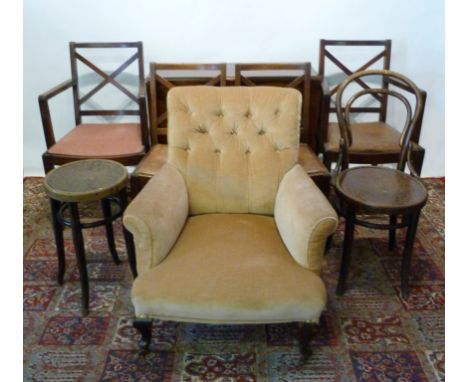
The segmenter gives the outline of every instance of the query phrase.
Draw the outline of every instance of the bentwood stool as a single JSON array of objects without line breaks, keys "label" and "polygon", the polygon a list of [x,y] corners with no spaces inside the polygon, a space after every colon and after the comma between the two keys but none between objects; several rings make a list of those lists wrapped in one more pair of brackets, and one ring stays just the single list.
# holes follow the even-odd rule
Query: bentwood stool
[{"label": "bentwood stool", "polygon": [[[128,175],[126,168],[122,165],[114,161],[102,159],[89,159],[70,163],[54,169],[48,173],[44,181],[45,190],[50,198],[52,214],[52,220],[59,264],[58,273],[58,283],[62,286],[65,272],[65,256],[64,249],[63,228],[67,226],[71,228],[79,271],[82,294],[82,314],[87,315],[89,308],[89,286],[82,229],[105,225],[108,244],[113,260],[116,264],[120,263],[115,245],[112,222],[121,216],[127,205],[127,197],[126,186]],[[103,219],[87,223],[81,223],[79,213],[78,202],[101,201],[103,215]],[[130,265],[133,275],[136,276],[135,250],[131,234],[124,227],[124,236]],[[70,212],[70,220],[64,218],[65,209]],[[112,212],[112,204],[118,205],[117,212]]]},{"label": "bentwood stool", "polygon": [[[345,284],[350,264],[355,224],[370,228],[390,230],[389,245],[392,250],[395,246],[395,229],[407,227],[406,239],[403,254],[401,273],[401,284],[402,296],[406,299],[408,295],[408,287],[412,250],[416,233],[420,211],[427,201],[427,190],[420,180],[401,171],[383,167],[358,167],[345,170],[337,176],[335,186],[336,193],[340,203],[340,212],[346,218],[342,263],[336,293],[341,296],[345,290]],[[386,214],[393,218],[389,224],[383,224],[362,220],[356,218],[357,213],[367,215]],[[397,219],[398,215],[402,217],[400,223]]]}]

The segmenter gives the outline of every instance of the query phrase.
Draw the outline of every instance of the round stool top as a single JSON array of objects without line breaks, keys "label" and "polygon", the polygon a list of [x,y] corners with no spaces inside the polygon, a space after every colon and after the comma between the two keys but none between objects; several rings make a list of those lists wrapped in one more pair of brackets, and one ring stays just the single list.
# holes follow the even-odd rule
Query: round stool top
[{"label": "round stool top", "polygon": [[427,199],[427,192],[426,188],[421,181],[403,172],[390,168],[369,166],[367,167],[359,167],[347,169],[338,175],[336,181],[336,191],[346,202],[370,211],[386,213],[387,212],[396,212],[404,210],[421,208],[425,203]]},{"label": "round stool top", "polygon": [[118,162],[102,159],[87,159],[69,163],[54,169],[48,173],[44,180],[44,184],[46,192],[53,199],[65,202],[76,202],[100,200],[107,196],[119,191],[126,186],[128,175],[126,168]]}]

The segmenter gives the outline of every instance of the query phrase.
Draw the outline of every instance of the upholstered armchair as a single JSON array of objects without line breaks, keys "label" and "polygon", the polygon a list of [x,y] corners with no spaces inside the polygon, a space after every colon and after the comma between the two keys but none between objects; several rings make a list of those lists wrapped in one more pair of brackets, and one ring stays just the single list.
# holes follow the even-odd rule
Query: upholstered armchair
[{"label": "upholstered armchair", "polygon": [[326,239],[336,230],[337,214],[298,162],[301,95],[294,89],[267,87],[243,87],[221,88],[201,86],[173,88],[168,94],[168,162],[152,178],[124,212],[124,225],[134,234],[138,275],[133,284],[132,299],[136,315],[134,326],[142,333],[141,348],[149,348],[152,319],[221,324],[250,324],[302,321],[301,350],[307,354],[309,341],[327,301],[326,287],[319,276]]}]

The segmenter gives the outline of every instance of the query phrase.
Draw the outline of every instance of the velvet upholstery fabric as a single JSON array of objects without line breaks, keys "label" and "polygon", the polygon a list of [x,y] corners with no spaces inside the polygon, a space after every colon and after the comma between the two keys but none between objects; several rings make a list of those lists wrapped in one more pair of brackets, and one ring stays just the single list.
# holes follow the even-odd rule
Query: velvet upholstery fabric
[{"label": "velvet upholstery fabric", "polygon": [[326,239],[337,229],[338,218],[328,201],[308,175],[300,165],[296,165],[284,176],[280,184],[276,199],[274,215],[279,232],[289,252],[299,264],[317,273],[320,271]]},{"label": "velvet upholstery fabric", "polygon": [[[380,152],[384,151],[397,154],[401,152],[400,141],[401,133],[386,123],[382,122],[367,122],[363,123],[352,123],[350,126],[353,138],[353,142],[349,149],[350,153],[365,153]],[[328,127],[328,140],[325,144],[326,151],[339,152],[340,131],[338,123],[330,123]]]},{"label": "velvet upholstery fabric", "polygon": [[116,156],[143,153],[144,149],[141,139],[141,132],[139,124],[123,123],[117,124],[81,124],[77,126],[70,131],[48,150],[49,153],[65,155],[76,155],[86,157],[98,158],[101,157],[106,158]]},{"label": "velvet upholstery fabric", "polygon": [[139,274],[143,274],[158,264],[166,256],[178,237],[184,225],[188,215],[188,197],[184,181],[181,175],[173,166],[166,164],[159,170],[127,208],[124,215],[123,222],[127,229],[133,233],[137,258],[137,270]]},{"label": "velvet upholstery fabric", "polygon": [[[167,145],[161,144],[157,144],[151,148],[147,154],[138,165],[134,172],[134,176],[146,176],[151,177],[167,162],[168,150]],[[302,166],[309,176],[312,176],[320,174],[328,174],[328,170],[313,151],[310,148],[307,144],[301,143],[299,146],[299,152],[298,163]]]},{"label": "velvet upholstery fabric", "polygon": [[169,160],[182,174],[186,182],[189,196],[190,214],[213,213],[252,213],[272,215],[277,189],[283,176],[298,160],[301,95],[296,89],[265,87],[229,87],[225,88],[202,86],[172,88],[167,95]]},{"label": "velvet upholstery fabric", "polygon": [[169,152],[168,163],[161,167],[125,211],[124,224],[136,236],[138,276],[132,287],[132,299],[137,317],[150,317],[171,320],[214,323],[249,323],[303,321],[317,321],[326,303],[326,290],[319,275],[326,238],[335,231],[337,219],[335,211],[301,166],[297,164],[299,144],[300,93],[292,89],[262,87],[214,88],[204,87],[176,87],[168,93]]},{"label": "velvet upholstery fabric", "polygon": [[242,323],[285,322],[297,320],[317,321],[326,303],[326,289],[321,279],[314,273],[298,265],[289,254],[279,235],[273,218],[251,214],[208,214],[190,217],[176,243],[167,257],[157,266],[137,278],[134,282],[132,292],[132,299],[138,318],[147,316],[163,319],[194,322],[222,323]]}]

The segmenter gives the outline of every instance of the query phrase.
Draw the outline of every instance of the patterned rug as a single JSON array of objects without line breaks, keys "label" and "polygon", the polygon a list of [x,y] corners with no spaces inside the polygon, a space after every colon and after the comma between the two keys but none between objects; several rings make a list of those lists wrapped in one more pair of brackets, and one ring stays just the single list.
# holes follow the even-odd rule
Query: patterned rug
[{"label": "patterned rug", "polygon": [[[130,298],[131,276],[126,259],[121,227],[115,228],[119,254],[124,263],[115,266],[108,252],[103,227],[85,231],[91,297],[89,317],[80,317],[80,291],[70,232],[66,230],[67,267],[64,286],[56,285],[57,263],[49,215],[49,203],[43,191],[41,178],[25,178],[24,184],[24,380],[65,382],[80,381],[206,381],[229,382],[258,381],[443,381],[445,360],[444,343],[444,233],[445,179],[425,179],[429,192],[429,201],[420,219],[412,266],[411,293],[406,302],[400,298],[399,273],[404,232],[399,233],[398,251],[392,252],[387,249],[386,232],[358,227],[347,291],[343,297],[336,297],[334,292],[337,280],[343,234],[343,223],[334,238],[332,248],[326,256],[323,276],[329,290],[329,301],[321,323],[321,332],[312,340],[313,353],[306,363],[301,362],[296,339],[297,324],[244,326],[219,326],[158,322],[154,325],[153,344],[155,351],[140,357],[137,347],[137,335],[131,325],[132,309]],[[84,207],[83,214],[88,217],[97,216],[97,206],[91,204]]]}]

